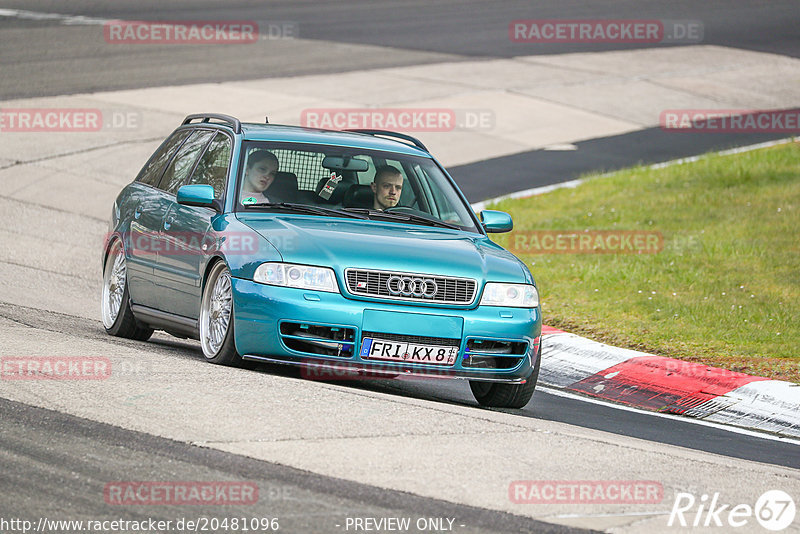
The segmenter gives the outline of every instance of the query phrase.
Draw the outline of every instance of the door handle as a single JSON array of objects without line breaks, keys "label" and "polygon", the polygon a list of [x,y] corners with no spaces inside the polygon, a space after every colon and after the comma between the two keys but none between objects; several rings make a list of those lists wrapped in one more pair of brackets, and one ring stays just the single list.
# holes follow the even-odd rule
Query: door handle
[{"label": "door handle", "polygon": [[169,230],[171,226],[174,221],[174,217],[172,215],[165,220],[163,227],[164,225],[164,230]]},{"label": "door handle", "polygon": [[136,207],[133,216],[134,214],[134,218],[138,220],[141,216],[142,212],[142,208],[140,205]]}]

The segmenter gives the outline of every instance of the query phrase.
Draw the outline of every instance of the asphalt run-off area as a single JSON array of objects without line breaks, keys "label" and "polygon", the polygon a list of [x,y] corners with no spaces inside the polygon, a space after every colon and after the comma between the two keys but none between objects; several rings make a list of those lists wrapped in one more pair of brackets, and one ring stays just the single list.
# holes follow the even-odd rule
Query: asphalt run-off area
[{"label": "asphalt run-off area", "polygon": [[[694,366],[546,328],[540,380],[531,402],[521,410],[480,408],[465,380],[379,378],[318,380],[291,367],[262,363],[239,369],[207,364],[199,342],[158,332],[146,343],[106,335],[101,319],[102,249],[115,199],[161,143],[190,113],[224,113],[251,122],[327,128],[388,128],[414,135],[445,166],[477,212],[499,197],[524,197],[578,184],[579,177],[640,165],[672,165],[709,153],[795,141],[800,96],[800,21],[795,1],[677,3],[604,1],[598,4],[507,2],[284,2],[265,4],[179,0],[175,2],[0,0],[0,356],[3,360],[0,401],[0,532],[586,532],[798,532],[800,492],[800,388],[795,384]],[[33,361],[49,380],[19,379]]]}]

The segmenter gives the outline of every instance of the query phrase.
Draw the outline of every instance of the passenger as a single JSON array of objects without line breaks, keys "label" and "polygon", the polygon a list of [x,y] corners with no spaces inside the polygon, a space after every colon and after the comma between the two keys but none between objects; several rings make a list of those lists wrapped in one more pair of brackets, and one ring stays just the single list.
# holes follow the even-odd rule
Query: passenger
[{"label": "passenger", "polygon": [[383,165],[376,170],[376,174],[373,182],[371,186],[374,196],[373,209],[378,210],[385,210],[397,206],[400,198],[403,186],[403,177],[400,171],[394,167],[389,165]]},{"label": "passenger", "polygon": [[257,150],[250,154],[244,176],[244,180],[241,191],[241,201],[247,200],[247,204],[266,202],[270,201],[265,192],[274,181],[279,167],[279,163],[277,158],[272,152],[265,150]]}]

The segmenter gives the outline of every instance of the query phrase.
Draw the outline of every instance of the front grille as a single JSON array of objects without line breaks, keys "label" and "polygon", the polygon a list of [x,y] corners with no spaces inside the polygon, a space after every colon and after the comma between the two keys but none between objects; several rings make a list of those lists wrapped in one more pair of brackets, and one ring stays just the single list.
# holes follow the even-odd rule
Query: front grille
[{"label": "front grille", "polygon": [[461,341],[458,339],[431,337],[393,334],[364,331],[362,334],[362,342],[364,338],[375,338],[392,341],[425,345],[448,346],[460,346]]},{"label": "front grille", "polygon": [[[356,269],[347,269],[345,273],[347,288],[351,294],[389,299],[446,304],[469,305],[475,300],[477,282],[472,279],[439,276],[425,274]],[[397,277],[404,281],[405,287],[399,287]],[[390,290],[390,278],[392,282],[392,289]]]}]

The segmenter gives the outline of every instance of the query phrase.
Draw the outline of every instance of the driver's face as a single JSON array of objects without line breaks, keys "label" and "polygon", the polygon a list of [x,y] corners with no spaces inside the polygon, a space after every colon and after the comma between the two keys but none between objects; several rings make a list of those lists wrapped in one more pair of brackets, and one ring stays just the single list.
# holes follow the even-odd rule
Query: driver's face
[{"label": "driver's face", "polygon": [[378,182],[373,182],[372,187],[375,199],[374,204],[374,209],[384,210],[396,206],[399,201],[403,185],[403,177],[399,174],[392,174],[387,176],[383,176]]},{"label": "driver's face", "polygon": [[269,187],[275,178],[278,166],[274,161],[268,159],[262,160],[249,167],[246,174],[246,185],[249,186],[248,191],[257,192],[262,192]]}]

